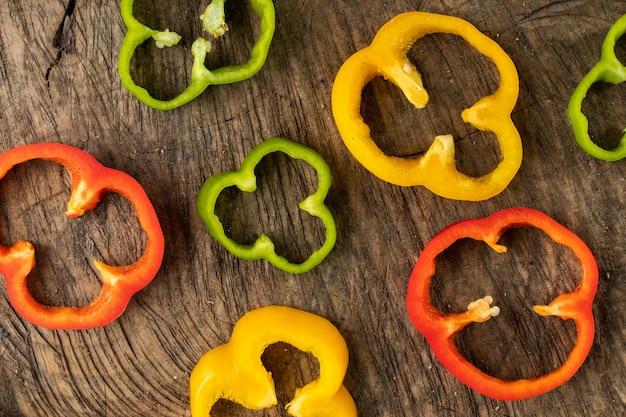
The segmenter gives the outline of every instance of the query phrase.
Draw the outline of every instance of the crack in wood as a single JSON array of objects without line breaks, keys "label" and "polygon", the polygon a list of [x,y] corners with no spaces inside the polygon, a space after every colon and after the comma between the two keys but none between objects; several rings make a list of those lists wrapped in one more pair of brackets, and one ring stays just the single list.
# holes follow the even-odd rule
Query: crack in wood
[{"label": "crack in wood", "polygon": [[53,39],[53,46],[58,49],[56,57],[47,69],[45,77],[49,93],[50,83],[50,79],[49,81],[51,71],[57,66],[62,58],[64,52],[71,51],[74,45],[74,36],[72,28],[74,20],[73,15],[75,8],[76,0],[69,0],[66,11]]}]

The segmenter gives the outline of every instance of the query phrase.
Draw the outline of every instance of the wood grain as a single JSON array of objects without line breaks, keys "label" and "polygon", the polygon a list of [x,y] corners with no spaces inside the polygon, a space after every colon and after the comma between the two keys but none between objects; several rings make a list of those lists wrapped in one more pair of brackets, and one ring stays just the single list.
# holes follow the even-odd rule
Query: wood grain
[{"label": "wood grain", "polygon": [[[198,99],[177,110],[161,112],[145,107],[123,88],[117,73],[117,56],[125,31],[117,2],[98,0],[6,0],[0,11],[0,152],[22,144],[44,141],[62,142],[88,151],[103,164],[130,173],[147,189],[161,221],[167,242],[163,267],[151,284],[135,296],[120,319],[103,328],[84,331],[51,331],[31,325],[13,311],[0,279],[0,416],[189,416],[189,374],[203,353],[228,340],[234,324],[248,310],[271,304],[290,305],[331,319],[345,337],[351,354],[345,382],[362,416],[616,416],[626,408],[626,261],[625,252],[626,163],[595,161],[576,146],[565,109],[573,88],[599,58],[600,46],[609,26],[626,11],[624,1],[390,1],[276,2],[277,28],[266,66],[250,80],[231,85],[210,87]],[[545,212],[580,235],[597,257],[602,277],[594,305],[597,334],[589,359],[569,383],[543,396],[519,402],[494,401],[462,385],[438,363],[423,337],[411,326],[404,303],[408,278],[419,253],[432,236],[449,223],[515,206],[528,206]],[[476,203],[445,200],[420,187],[400,188],[380,181],[360,166],[341,142],[331,114],[330,94],[335,74],[345,59],[370,43],[378,29],[396,14],[414,9],[462,16],[498,42],[517,64],[521,94],[512,116],[524,142],[524,162],[507,190],[489,200]],[[236,168],[257,143],[272,136],[284,136],[312,147],[324,156],[333,171],[333,186],[327,200],[338,226],[338,243],[327,259],[309,273],[293,277],[262,261],[238,260],[208,235],[195,210],[196,193],[209,175]],[[538,319],[529,308],[575,286],[581,269],[575,257],[533,229],[523,228],[503,236],[510,253],[499,256],[478,243],[461,241],[441,257],[432,293],[440,309],[461,311],[469,301],[490,293],[503,310],[502,317],[468,328],[458,339],[463,353],[482,369],[502,378],[534,377],[560,365],[576,337],[572,323]],[[143,238],[131,205],[115,194],[106,197],[96,210],[76,221],[62,216],[69,192],[69,175],[58,165],[37,161],[15,168],[0,183],[0,244],[27,238],[36,245],[38,265],[28,284],[36,298],[49,305],[85,305],[100,291],[91,263],[92,258],[120,264],[132,262],[142,252]],[[423,74],[433,101],[423,110],[414,110],[391,83],[376,78],[364,89],[362,111],[379,146],[395,156],[423,153],[435,134],[454,133],[461,170],[477,176],[490,170],[498,159],[495,139],[462,123],[459,111],[498,86],[494,66],[461,40],[447,35],[431,35],[417,42],[408,54]],[[324,238],[322,225],[298,212],[295,204],[317,185],[310,168],[275,154],[260,165],[260,191],[251,196],[229,191],[221,197],[219,211],[233,236],[247,242],[262,230],[270,233],[287,257],[303,260]],[[191,60],[188,48],[201,29],[197,17],[206,3],[136,0],[136,15],[147,23],[183,33],[182,47],[163,51],[146,45],[136,52],[134,76],[157,97],[170,98],[187,85]],[[594,137],[606,146],[616,142],[626,122],[626,86],[597,85],[584,103]],[[316,359],[280,343],[267,349],[263,360],[276,377],[281,405],[318,372]],[[207,60],[214,67],[244,60],[256,33],[258,20],[245,1],[230,0],[227,7],[231,30]],[[222,400],[215,415],[286,415],[280,407],[255,413]],[[626,42],[618,43],[618,55],[626,59]]]}]

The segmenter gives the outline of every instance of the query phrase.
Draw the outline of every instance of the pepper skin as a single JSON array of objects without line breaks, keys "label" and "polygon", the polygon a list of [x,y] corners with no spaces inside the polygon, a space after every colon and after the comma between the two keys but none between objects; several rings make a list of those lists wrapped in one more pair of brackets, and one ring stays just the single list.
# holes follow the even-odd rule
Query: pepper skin
[{"label": "pepper skin", "polygon": [[230,341],[209,351],[199,361],[190,376],[190,403],[193,417],[208,416],[213,405],[220,399],[228,399],[254,411],[277,405],[276,393],[271,373],[266,370],[261,360],[261,355],[268,346],[274,343],[283,342],[290,344],[302,351],[313,355],[319,361],[319,375],[315,380],[296,390],[295,397],[286,407],[288,414],[297,417],[351,417],[357,415],[353,399],[342,383],[348,364],[348,351],[345,341],[337,329],[326,319],[311,313],[283,306],[269,306],[250,311],[239,320],[233,330]]},{"label": "pepper skin", "polygon": [[[176,45],[180,40],[182,36],[168,30],[159,31],[146,26],[138,21],[133,14],[133,0],[121,0],[120,5],[122,17],[127,27],[127,31],[120,49],[118,65],[121,80],[124,85],[135,97],[148,106],[160,110],[169,110],[182,106],[197,97],[210,85],[218,85],[234,83],[248,79],[257,73],[263,66],[266,60],[275,29],[275,12],[273,2],[269,0],[250,0],[251,5],[260,18],[260,36],[251,51],[250,59],[244,64],[222,67],[210,70],[205,65],[205,59],[212,47],[211,43],[204,38],[200,37],[195,40],[191,47],[191,52],[194,57],[194,61],[191,72],[191,81],[187,88],[173,99],[165,101],[153,98],[146,89],[137,85],[132,78],[130,70],[132,57],[137,47],[151,38],[155,41],[156,46],[160,48]],[[213,38],[217,38],[225,34],[228,28],[225,22],[224,7],[225,0],[213,0],[201,16],[204,30]]]},{"label": "pepper skin", "polygon": [[593,142],[590,137],[588,129],[589,123],[587,118],[582,111],[582,103],[592,85],[598,82],[604,82],[614,84],[618,84],[626,81],[626,67],[618,59],[615,52],[616,41],[626,32],[626,15],[622,15],[610,29],[602,45],[601,59],[585,76],[574,90],[569,102],[568,111],[576,139],[580,147],[590,155],[598,159],[609,161],[616,161],[626,157],[626,128],[619,144],[611,150],[604,149]]},{"label": "pepper skin", "polygon": [[68,307],[49,307],[41,304],[32,297],[27,285],[27,276],[35,265],[35,255],[33,245],[24,241],[19,241],[10,247],[0,246],[0,273],[5,276],[9,299],[15,310],[25,319],[36,325],[52,329],[85,329],[107,325],[122,314],[133,294],[146,286],[159,270],[164,252],[164,239],[160,224],[150,200],[141,186],[134,178],[120,171],[105,167],[84,151],[67,145],[52,143],[37,143],[14,148],[0,155],[0,179],[17,164],[36,159],[48,160],[62,165],[69,171],[72,181],[72,190],[66,212],[66,217],[75,218],[96,207],[101,197],[108,192],[118,193],[131,202],[141,225],[147,236],[146,248],[141,258],[133,264],[125,266],[111,266],[95,260],[94,267],[99,271],[102,282],[102,292],[88,305],[80,308]]},{"label": "pepper skin", "polygon": [[[341,67],[336,77],[332,92],[332,110],[338,130],[347,148],[364,167],[382,180],[401,186],[423,185],[436,194],[449,199],[476,201],[488,199],[504,190],[517,173],[522,161],[522,146],[520,136],[510,117],[518,96],[518,75],[514,64],[505,52],[492,40],[483,34],[467,21],[454,17],[423,12],[407,12],[397,16],[385,24],[378,32],[371,45],[352,55]],[[462,174],[456,169],[454,140],[450,134],[437,136],[425,154],[415,158],[406,158],[387,156],[370,137],[370,130],[361,115],[361,95],[364,87],[373,77],[382,76],[397,85],[415,107],[422,108],[427,104],[428,95],[423,85],[421,75],[407,57],[407,52],[415,41],[424,36],[433,33],[448,33],[460,36],[476,49],[495,63],[500,75],[500,87],[491,95],[483,98],[461,113],[463,120],[480,130],[494,132],[499,143],[502,159],[493,171],[481,177],[472,177]]]},{"label": "pepper skin", "polygon": [[[324,202],[331,185],[331,174],[330,169],[322,157],[315,151],[305,146],[281,137],[273,137],[256,146],[246,157],[239,171],[226,172],[215,175],[207,179],[200,191],[197,203],[198,212],[210,234],[236,256],[248,260],[265,259],[281,270],[295,274],[307,272],[317,265],[327,256],[334,246],[336,241],[336,227],[332,214]],[[318,177],[318,184],[316,192],[308,197],[299,204],[300,209],[321,220],[326,229],[326,239],[322,246],[313,252],[305,262],[298,264],[292,263],[275,252],[274,244],[268,236],[263,234],[251,245],[238,244],[227,236],[223,226],[215,212],[215,207],[220,193],[228,187],[237,186],[241,191],[252,192],[256,190],[256,176],[254,170],[263,157],[272,152],[282,152],[292,158],[303,160],[309,164],[316,170]]]},{"label": "pepper skin", "polygon": [[[513,208],[497,212],[485,218],[461,221],[444,229],[427,244],[420,256],[411,275],[408,287],[407,304],[409,315],[416,328],[427,340],[433,352],[445,368],[463,383],[483,394],[498,400],[520,400],[543,394],[564,384],[575,374],[585,360],[592,346],[594,337],[594,319],[592,311],[592,304],[598,285],[598,266],[590,250],[578,236],[543,213],[529,208]],[[432,305],[429,293],[430,283],[436,267],[436,257],[459,239],[470,238],[485,242],[498,253],[506,252],[507,248],[497,243],[500,237],[506,230],[530,225],[543,231],[554,241],[571,249],[582,263],[582,277],[576,289],[558,296],[547,305],[537,305],[532,308],[538,314],[544,316],[557,316],[565,320],[574,320],[578,334],[576,344],[561,367],[537,378],[510,381],[499,379],[482,372],[461,355],[454,343],[455,335],[466,326],[474,322],[483,322],[500,313],[498,307],[490,307],[493,298],[488,296],[471,303],[467,312],[444,314]]]}]

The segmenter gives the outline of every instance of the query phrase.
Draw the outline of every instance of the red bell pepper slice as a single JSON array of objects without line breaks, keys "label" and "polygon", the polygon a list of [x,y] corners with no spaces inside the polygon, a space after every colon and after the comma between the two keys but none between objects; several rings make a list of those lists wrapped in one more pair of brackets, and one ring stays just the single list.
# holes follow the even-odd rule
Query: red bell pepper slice
[{"label": "red bell pepper slice", "polygon": [[62,165],[69,171],[72,181],[72,189],[66,212],[66,217],[75,218],[96,207],[101,197],[108,192],[118,193],[131,202],[141,225],[148,237],[143,256],[133,264],[125,266],[111,266],[94,260],[95,267],[99,270],[102,283],[102,291],[91,303],[83,307],[50,307],[35,301],[27,286],[27,276],[35,265],[34,246],[29,242],[19,241],[10,247],[0,246],[0,272],[6,279],[8,296],[13,307],[22,317],[36,325],[52,329],[84,329],[103,326],[110,323],[122,314],[133,294],[143,288],[153,279],[160,267],[164,252],[164,239],[161,227],[153,207],[143,188],[134,178],[123,172],[103,166],[88,153],[72,146],[53,143],[37,143],[14,148],[0,155],[0,180],[16,165],[34,159],[48,160]]},{"label": "red bell pepper slice", "polygon": [[[427,340],[437,358],[449,372],[466,385],[487,396],[502,400],[519,400],[543,394],[564,384],[575,374],[585,360],[592,346],[594,337],[594,321],[592,305],[598,284],[598,266],[590,250],[578,236],[545,214],[529,208],[513,208],[497,212],[485,218],[465,220],[449,226],[440,232],[426,245],[414,268],[408,285],[407,304],[409,315],[414,325]],[[506,252],[507,248],[497,243],[505,230],[531,225],[543,231],[554,241],[571,249],[582,265],[582,277],[576,289],[558,296],[547,305],[532,307],[536,313],[543,316],[557,316],[565,320],[573,319],[577,330],[576,344],[561,367],[537,378],[513,380],[502,380],[482,372],[461,355],[454,343],[455,335],[466,326],[474,322],[483,322],[500,313],[498,307],[491,307],[492,298],[488,296],[471,303],[467,312],[444,314],[431,304],[429,291],[431,279],[435,272],[437,256],[458,240],[468,238],[484,241],[498,253]]]}]

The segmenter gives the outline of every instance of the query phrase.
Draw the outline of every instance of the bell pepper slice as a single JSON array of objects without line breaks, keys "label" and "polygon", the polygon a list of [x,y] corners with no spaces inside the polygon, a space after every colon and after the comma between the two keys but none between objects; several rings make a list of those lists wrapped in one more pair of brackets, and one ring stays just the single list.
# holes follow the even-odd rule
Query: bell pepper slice
[{"label": "bell pepper slice", "polygon": [[[281,137],[273,137],[256,146],[246,157],[238,171],[225,172],[209,177],[201,188],[197,202],[197,209],[209,233],[228,250],[237,257],[248,260],[265,259],[278,268],[289,273],[298,274],[307,272],[317,265],[330,253],[336,242],[336,226],[331,212],[324,202],[331,185],[331,172],[323,157],[313,150],[305,146]],[[274,152],[282,152],[292,158],[302,160],[309,164],[316,170],[318,177],[317,191],[299,203],[299,208],[311,215],[320,219],[326,228],[326,238],[322,246],[313,252],[308,259],[301,263],[293,263],[276,253],[274,244],[268,236],[263,234],[251,245],[239,244],[227,236],[223,226],[215,212],[217,200],[222,191],[228,187],[236,186],[240,190],[246,192],[254,192],[257,186],[256,182],[255,167],[263,157]]]},{"label": "bell pepper slice", "polygon": [[19,241],[10,247],[0,246],[0,273],[5,277],[9,299],[15,310],[25,319],[36,325],[52,329],[85,329],[107,325],[123,313],[133,294],[146,286],[159,270],[164,252],[164,237],[155,211],[143,188],[134,178],[123,172],[103,166],[88,153],[72,146],[54,143],[36,143],[13,148],[0,155],[0,180],[15,166],[24,162],[37,159],[52,161],[62,165],[69,171],[72,181],[72,190],[65,214],[70,218],[75,218],[96,207],[101,197],[108,192],[115,192],[129,200],[133,205],[140,223],[147,236],[147,243],[142,257],[133,264],[125,266],[113,266],[94,260],[94,266],[99,272],[102,283],[101,293],[89,304],[83,307],[50,307],[37,302],[32,296],[27,285],[27,276],[35,266],[35,252],[32,243]]},{"label": "bell pepper slice", "polygon": [[[464,384],[485,395],[499,400],[520,400],[543,394],[564,384],[576,373],[585,360],[592,346],[594,337],[594,319],[592,311],[592,304],[598,285],[598,266],[590,250],[578,236],[542,212],[527,208],[513,208],[500,211],[481,219],[472,219],[459,222],[445,228],[428,243],[419,257],[411,275],[408,286],[407,303],[409,315],[414,325],[427,340],[433,352],[445,368]],[[507,248],[497,243],[500,237],[507,229],[530,226],[543,230],[554,241],[571,249],[582,265],[582,277],[576,289],[559,295],[547,305],[537,305],[532,308],[538,315],[559,317],[565,320],[573,319],[577,330],[576,344],[561,367],[539,377],[530,379],[502,380],[482,372],[461,355],[454,343],[455,335],[470,323],[483,322],[499,314],[499,308],[489,306],[494,301],[489,295],[470,304],[467,312],[444,314],[431,304],[429,291],[431,279],[435,272],[437,256],[459,239],[470,238],[485,242],[498,253],[506,252]]]},{"label": "bell pepper slice", "polygon": [[[210,85],[220,85],[233,83],[245,80],[256,74],[263,66],[266,60],[275,29],[275,12],[273,2],[269,0],[250,0],[251,5],[260,18],[260,35],[251,51],[250,59],[245,63],[238,65],[226,66],[210,70],[205,65],[206,56],[211,51],[212,45],[209,40],[199,37],[192,43],[191,52],[194,58],[190,83],[182,93],[170,100],[160,100],[152,97],[146,89],[136,84],[131,75],[131,60],[137,47],[150,39],[154,40],[156,46],[160,48],[175,46],[180,40],[182,36],[168,30],[160,31],[151,28],[138,21],[133,14],[133,6],[134,0],[120,0],[121,15],[127,27],[127,31],[122,43],[119,54],[118,69],[122,83],[135,97],[148,106],[160,110],[170,110],[181,106],[196,98]],[[225,22],[224,6],[225,0],[212,0],[201,17],[204,30],[214,39],[224,35],[228,28]]]},{"label": "bell pepper slice", "polygon": [[288,414],[296,417],[331,416],[345,417],[356,416],[356,407],[351,396],[343,384],[344,377],[348,363],[348,351],[345,341],[335,326],[323,317],[297,309],[281,306],[268,306],[253,310],[241,317],[234,327],[230,341],[207,352],[198,362],[190,375],[190,401],[192,416],[197,417],[210,415],[210,410],[219,399],[228,399],[254,411],[277,405],[276,391],[271,373],[266,370],[261,360],[262,353],[269,345],[279,342],[288,343],[302,351],[313,355],[319,361],[319,376],[311,382],[296,390],[293,400],[285,406]]},{"label": "bell pepper slice", "polygon": [[603,42],[600,60],[585,76],[577,86],[572,94],[568,107],[568,112],[576,139],[580,147],[590,155],[598,159],[609,161],[616,161],[626,157],[626,128],[618,146],[610,150],[602,148],[592,141],[588,132],[589,121],[582,111],[582,103],[592,85],[598,82],[604,82],[614,84],[619,84],[626,81],[626,67],[618,59],[615,52],[615,45],[619,38],[626,33],[626,15],[622,15],[609,30]]},{"label": "bell pepper slice", "polygon": [[[351,56],[341,67],[337,74],[332,91],[332,109],[337,128],[348,150],[369,171],[384,181],[401,186],[422,185],[436,194],[449,199],[476,201],[488,199],[504,190],[517,173],[522,161],[522,146],[520,136],[510,116],[517,100],[519,88],[517,71],[512,61],[499,45],[483,34],[467,21],[451,16],[422,12],[407,12],[397,16],[382,26],[370,45]],[[407,53],[415,41],[424,36],[432,33],[447,33],[460,36],[481,53],[495,63],[500,75],[500,86],[494,93],[483,98],[462,112],[463,120],[480,130],[494,132],[499,143],[502,158],[496,169],[481,177],[472,177],[462,174],[456,169],[454,140],[451,135],[438,135],[426,153],[418,157],[405,158],[386,155],[371,138],[369,128],[363,119],[360,112],[362,90],[367,83],[376,76],[382,76],[397,85],[416,108],[422,108],[428,103],[428,95],[423,85],[421,75],[407,57]]]}]

